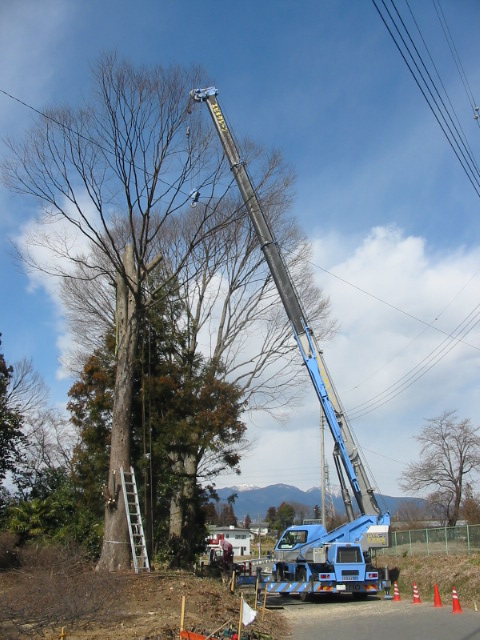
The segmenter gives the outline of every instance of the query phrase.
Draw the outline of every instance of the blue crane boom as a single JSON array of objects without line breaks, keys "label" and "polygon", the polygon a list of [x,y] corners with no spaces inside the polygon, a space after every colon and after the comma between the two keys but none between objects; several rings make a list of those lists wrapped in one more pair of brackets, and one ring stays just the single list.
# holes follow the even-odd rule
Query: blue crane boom
[{"label": "blue crane boom", "polygon": [[195,102],[203,102],[207,105],[247,210],[291,325],[305,365],[308,371],[335,443],[334,456],[348,518],[351,522],[355,518],[351,500],[338,459],[342,464],[361,514],[381,515],[381,511],[368,479],[344,411],[330,378],[324,359],[303,309],[279,247],[272,234],[255,189],[246,169],[245,163],[241,160],[237,147],[218,102],[217,97],[218,92],[215,86],[191,91],[191,96]]}]

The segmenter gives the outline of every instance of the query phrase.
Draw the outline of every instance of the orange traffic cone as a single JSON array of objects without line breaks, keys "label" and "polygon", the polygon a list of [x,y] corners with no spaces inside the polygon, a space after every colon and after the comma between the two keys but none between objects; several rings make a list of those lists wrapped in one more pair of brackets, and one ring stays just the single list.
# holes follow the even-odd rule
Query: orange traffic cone
[{"label": "orange traffic cone", "polygon": [[416,583],[414,583],[413,590],[413,604],[421,604],[421,601]]},{"label": "orange traffic cone", "polygon": [[434,589],[434,607],[443,607],[443,605],[440,596],[438,586],[439,585],[435,584]]},{"label": "orange traffic cone", "polygon": [[393,600],[395,601],[399,601],[401,600],[399,592],[399,590],[397,582],[394,582],[394,595]]},{"label": "orange traffic cone", "polygon": [[463,613],[455,587],[453,587],[452,592],[452,602],[453,606],[452,613],[456,614]]}]

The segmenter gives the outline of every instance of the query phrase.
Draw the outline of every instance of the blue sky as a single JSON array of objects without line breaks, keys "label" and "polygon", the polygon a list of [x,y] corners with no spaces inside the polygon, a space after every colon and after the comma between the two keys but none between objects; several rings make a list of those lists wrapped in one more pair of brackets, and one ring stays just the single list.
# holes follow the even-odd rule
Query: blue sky
[{"label": "blue sky", "polygon": [[[218,86],[220,103],[239,137],[246,135],[267,148],[278,148],[297,174],[293,212],[313,243],[317,280],[331,300],[332,314],[339,320],[339,333],[323,350],[333,379],[347,409],[377,397],[371,412],[352,421],[380,491],[400,496],[397,480],[406,464],[418,454],[414,437],[426,420],[450,408],[480,425],[478,384],[480,332],[474,327],[462,343],[444,342],[474,309],[480,296],[480,236],[478,218],[480,201],[370,0],[305,1],[246,0],[242,3],[174,0],[129,2],[118,0],[20,0],[0,4],[0,89],[40,110],[48,105],[78,104],[89,92],[91,66],[102,52],[115,49],[121,57],[138,64],[200,64],[205,70],[205,84]],[[33,205],[0,188],[1,348],[9,362],[30,357],[51,389],[52,402],[64,404],[71,381],[64,377],[58,361],[68,342],[55,282],[22,271],[10,255],[8,239],[17,237],[32,223]],[[269,416],[248,416],[249,432],[253,445],[240,479],[222,478],[218,485],[243,482],[260,486],[282,481],[305,489],[320,483],[318,408],[313,392],[284,425]],[[431,0],[409,2],[474,156],[480,157],[480,130]],[[479,29],[480,5],[477,0],[442,0],[441,5],[473,95],[480,95]],[[32,123],[33,111],[0,93],[0,129],[3,135],[21,135]],[[398,0],[397,6],[421,46],[405,0]],[[332,486],[337,483],[330,463]],[[0,145],[1,159],[7,150]]]}]

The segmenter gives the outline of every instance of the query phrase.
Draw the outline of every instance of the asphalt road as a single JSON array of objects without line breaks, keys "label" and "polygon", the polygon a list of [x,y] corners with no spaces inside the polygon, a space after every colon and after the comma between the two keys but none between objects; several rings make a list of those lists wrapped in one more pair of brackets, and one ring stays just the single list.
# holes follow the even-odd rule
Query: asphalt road
[{"label": "asphalt road", "polygon": [[291,640],[311,640],[322,637],[338,640],[371,640],[375,637],[383,637],[389,640],[462,640],[480,639],[480,612],[465,609],[459,614],[453,614],[451,605],[436,609],[432,603],[415,604],[407,600],[397,602],[380,598],[363,601],[354,601],[344,598],[304,603],[292,598],[282,598],[275,601],[272,597],[270,605],[283,605],[283,612],[292,628]]}]

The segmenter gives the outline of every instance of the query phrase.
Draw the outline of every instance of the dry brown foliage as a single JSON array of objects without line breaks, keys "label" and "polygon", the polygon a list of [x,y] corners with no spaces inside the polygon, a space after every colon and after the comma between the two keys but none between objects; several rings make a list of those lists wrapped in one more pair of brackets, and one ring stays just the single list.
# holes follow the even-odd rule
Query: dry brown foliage
[{"label": "dry brown foliage", "polygon": [[478,578],[480,570],[480,555],[461,555],[453,554],[448,556],[441,554],[428,556],[388,557],[387,563],[390,570],[392,582],[397,580],[402,600],[413,599],[413,584],[416,583],[422,600],[433,601],[435,583],[438,587],[443,604],[452,605],[452,590],[455,586],[462,607],[473,609],[480,606],[480,584]]},{"label": "dry brown foliage", "polygon": [[48,630],[69,624],[73,621],[81,619],[85,621],[95,619],[115,598],[118,592],[118,584],[114,577],[107,574],[97,574],[91,564],[87,563],[78,551],[62,547],[32,545],[16,550],[17,566],[0,573],[0,636],[6,640],[31,637],[44,637]]},{"label": "dry brown foliage", "polygon": [[[19,552],[20,567],[0,572],[0,637],[4,640],[16,640],[32,638],[59,639],[63,627],[69,640],[123,640],[134,638],[153,640],[170,640],[179,636],[182,597],[186,597],[185,629],[207,635],[231,620],[234,627],[238,624],[240,601],[239,593],[232,594],[221,580],[196,576],[182,571],[156,571],[137,575],[132,572],[117,574],[98,572],[76,552],[68,549],[32,547]],[[266,610],[263,622],[260,615],[248,629],[277,638],[283,637],[286,632],[285,624],[280,613]]]}]

